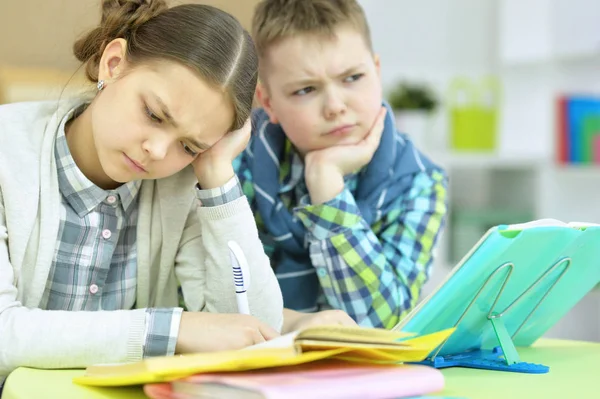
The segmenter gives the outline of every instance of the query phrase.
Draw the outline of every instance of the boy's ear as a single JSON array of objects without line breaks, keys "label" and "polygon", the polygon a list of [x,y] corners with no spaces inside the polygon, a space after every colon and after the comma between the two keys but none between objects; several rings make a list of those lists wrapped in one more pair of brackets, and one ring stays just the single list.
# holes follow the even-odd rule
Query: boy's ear
[{"label": "boy's ear", "polygon": [[378,54],[374,54],[374,61],[376,68],[377,73],[380,78],[381,78],[380,60],[380,58]]},{"label": "boy's ear", "polygon": [[125,39],[119,38],[112,41],[105,47],[99,63],[98,79],[108,81],[115,80],[126,67],[126,61],[125,57],[127,49],[127,43]]},{"label": "boy's ear", "polygon": [[273,111],[271,104],[271,99],[268,92],[267,88],[260,82],[259,82],[256,89],[256,96],[261,106],[265,111],[268,115],[271,123],[275,124],[279,123]]}]

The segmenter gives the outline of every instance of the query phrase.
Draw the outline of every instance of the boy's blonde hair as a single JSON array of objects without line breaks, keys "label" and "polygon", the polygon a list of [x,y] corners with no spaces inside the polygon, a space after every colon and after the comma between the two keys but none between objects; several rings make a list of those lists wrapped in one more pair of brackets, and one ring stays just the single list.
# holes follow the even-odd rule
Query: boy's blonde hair
[{"label": "boy's blonde hair", "polygon": [[368,48],[372,51],[372,47],[369,27],[363,10],[356,0],[263,0],[256,6],[252,23],[252,35],[260,58],[264,57],[269,47],[279,41],[289,37],[301,34],[311,34],[319,36],[333,37],[340,26],[346,26],[357,30],[363,37]]}]

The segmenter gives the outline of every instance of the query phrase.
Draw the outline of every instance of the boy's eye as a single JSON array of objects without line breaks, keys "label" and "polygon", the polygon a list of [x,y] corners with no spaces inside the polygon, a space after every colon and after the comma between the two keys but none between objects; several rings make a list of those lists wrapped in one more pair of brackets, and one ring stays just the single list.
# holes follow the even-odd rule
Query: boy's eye
[{"label": "boy's eye", "polygon": [[152,122],[160,124],[161,122],[162,124],[162,119],[155,114],[148,106],[145,106],[145,112],[148,117]]},{"label": "boy's eye", "polygon": [[315,88],[311,86],[300,89],[294,92],[293,95],[300,96],[306,95],[315,90]]},{"label": "boy's eye", "polygon": [[359,73],[357,74],[356,74],[349,76],[344,79],[344,83],[345,81],[347,83],[356,81],[362,78],[364,75],[363,73]]},{"label": "boy's eye", "polygon": [[199,154],[195,151],[185,143],[181,142],[183,143],[181,143],[184,150],[187,154],[193,157]]}]

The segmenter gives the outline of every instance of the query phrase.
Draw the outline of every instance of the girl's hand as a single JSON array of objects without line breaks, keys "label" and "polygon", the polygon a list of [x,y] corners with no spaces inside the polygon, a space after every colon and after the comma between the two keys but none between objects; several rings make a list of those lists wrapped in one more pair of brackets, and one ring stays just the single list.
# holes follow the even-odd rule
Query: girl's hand
[{"label": "girl's hand", "polygon": [[241,314],[223,314],[200,312],[183,312],[181,320],[179,333],[176,345],[176,354],[233,350],[240,349],[270,340],[279,336],[279,333],[269,326],[252,316]]},{"label": "girl's hand", "polygon": [[192,163],[201,189],[208,189],[221,187],[234,176],[234,172],[232,164],[233,160],[243,151],[249,142],[251,131],[251,124],[249,118],[242,128],[234,131],[227,134],[208,150],[200,154]]}]

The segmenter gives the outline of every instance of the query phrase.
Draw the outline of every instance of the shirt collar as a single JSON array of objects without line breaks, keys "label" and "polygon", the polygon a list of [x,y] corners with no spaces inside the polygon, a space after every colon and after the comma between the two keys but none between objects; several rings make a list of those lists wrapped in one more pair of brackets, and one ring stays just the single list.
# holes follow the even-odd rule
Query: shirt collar
[{"label": "shirt collar", "polygon": [[61,122],[59,126],[55,143],[55,155],[60,192],[69,204],[81,218],[95,209],[100,203],[104,202],[111,203],[106,199],[110,196],[114,196],[120,204],[125,212],[129,212],[132,205],[135,201],[136,197],[141,185],[141,181],[135,181],[124,184],[114,190],[103,190],[90,181],[76,165],[68,146],[65,134],[65,127],[67,123],[78,114],[82,112],[82,107],[76,107],[67,113]]},{"label": "shirt collar", "polygon": [[285,193],[293,190],[304,178],[304,162],[290,141],[286,139],[281,163],[280,164],[280,171],[279,175],[280,185],[279,193]]}]

